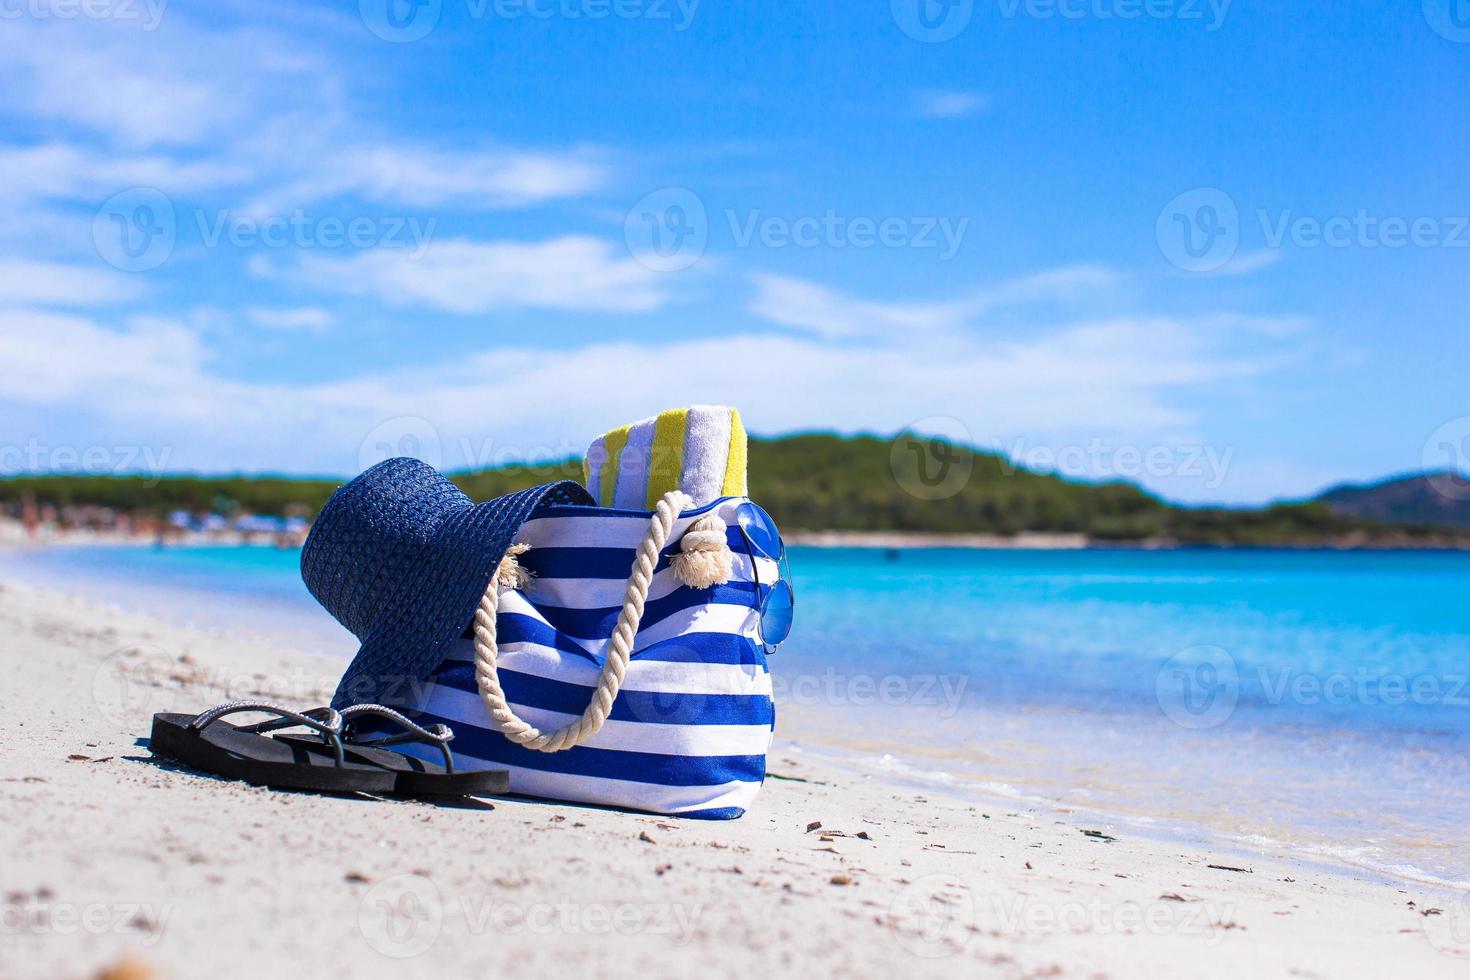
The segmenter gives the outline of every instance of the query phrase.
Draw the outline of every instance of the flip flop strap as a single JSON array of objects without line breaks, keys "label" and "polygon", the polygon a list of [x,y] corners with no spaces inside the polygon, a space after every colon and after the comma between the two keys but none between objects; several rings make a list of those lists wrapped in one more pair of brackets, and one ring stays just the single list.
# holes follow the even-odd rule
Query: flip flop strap
[{"label": "flip flop strap", "polygon": [[276,715],[276,719],[240,727],[241,731],[260,734],[297,725],[308,727],[322,734],[334,750],[336,763],[340,766],[344,763],[344,751],[341,736],[343,721],[341,714],[329,707],[312,709],[306,712],[298,712],[269,702],[258,700],[238,700],[219,705],[196,715],[189,723],[189,729],[200,733],[210,725],[229,715],[244,712],[264,712]]},{"label": "flip flop strap", "polygon": [[584,713],[577,720],[553,732],[545,733],[516,715],[507,700],[498,675],[498,651],[496,621],[500,588],[497,576],[492,578],[475,613],[474,630],[475,670],[480,697],[490,715],[493,727],[508,739],[527,748],[550,753],[572,748],[595,735],[603,726],[621,689],[658,560],[681,511],[693,506],[690,498],[680,490],[671,490],[659,500],[638,550],[627,583],[624,601],[607,648],[599,682]]},{"label": "flip flop strap", "polygon": [[[425,742],[436,744],[443,754],[443,763],[446,774],[454,773],[453,757],[447,743],[454,738],[453,730],[447,725],[437,723],[426,726],[421,726],[403,714],[387,706],[369,703],[350,706],[341,710],[340,714],[344,727],[344,738],[348,744],[367,748],[384,747],[411,742]],[[350,727],[355,718],[369,716],[384,717],[405,730],[399,734],[360,738],[352,736]]]}]

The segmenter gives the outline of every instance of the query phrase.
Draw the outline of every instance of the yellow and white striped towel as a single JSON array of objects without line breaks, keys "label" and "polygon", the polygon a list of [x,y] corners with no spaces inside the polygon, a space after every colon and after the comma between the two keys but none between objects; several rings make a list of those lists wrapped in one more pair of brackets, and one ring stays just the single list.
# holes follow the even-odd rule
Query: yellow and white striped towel
[{"label": "yellow and white striped towel", "polygon": [[698,507],[724,496],[747,496],[747,437],[737,410],[726,406],[694,406],[667,411],[601,435],[591,444],[584,460],[584,479],[589,490],[602,506],[632,509],[651,509],[668,490],[683,489]]}]

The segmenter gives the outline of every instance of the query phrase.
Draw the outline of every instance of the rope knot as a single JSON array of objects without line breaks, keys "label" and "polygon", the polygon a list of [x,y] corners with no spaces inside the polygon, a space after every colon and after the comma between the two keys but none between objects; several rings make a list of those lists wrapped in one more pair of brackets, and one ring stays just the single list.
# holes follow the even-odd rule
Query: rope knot
[{"label": "rope knot", "polygon": [[726,539],[726,524],[718,515],[709,514],[693,523],[680,540],[680,553],[671,557],[670,562],[676,577],[684,584],[693,588],[704,589],[728,582],[732,574],[733,556]]},{"label": "rope knot", "polygon": [[500,591],[526,590],[534,579],[534,573],[522,566],[517,560],[518,556],[530,550],[530,544],[516,543],[510,546],[496,569],[495,582]]}]

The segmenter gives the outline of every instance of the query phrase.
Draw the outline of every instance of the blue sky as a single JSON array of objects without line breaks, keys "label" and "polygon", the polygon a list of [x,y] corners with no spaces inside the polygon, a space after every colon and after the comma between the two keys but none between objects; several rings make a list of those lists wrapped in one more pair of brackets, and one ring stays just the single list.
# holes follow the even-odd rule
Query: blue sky
[{"label": "blue sky", "polygon": [[389,452],[414,451],[447,468],[579,453],[597,432],[679,403],[736,403],[754,432],[925,430],[1000,449],[1023,463],[1090,477],[1125,476],[1178,500],[1248,502],[1310,494],[1331,483],[1470,461],[1469,305],[1470,3],[1269,5],[1255,0],[882,0],[724,4],[702,0],[381,0],[334,4],[136,0],[4,0],[0,11],[0,389],[0,470],[262,471],[346,475]]}]

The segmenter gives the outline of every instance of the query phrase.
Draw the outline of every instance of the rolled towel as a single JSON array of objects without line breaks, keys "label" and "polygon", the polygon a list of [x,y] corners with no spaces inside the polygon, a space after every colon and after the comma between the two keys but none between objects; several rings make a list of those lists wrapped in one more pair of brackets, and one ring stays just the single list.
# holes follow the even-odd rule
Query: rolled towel
[{"label": "rolled towel", "polygon": [[591,444],[584,461],[585,485],[603,506],[633,509],[652,509],[667,491],[681,488],[699,507],[723,496],[747,495],[747,437],[737,410],[726,406],[696,406],[670,410],[601,435]]}]

